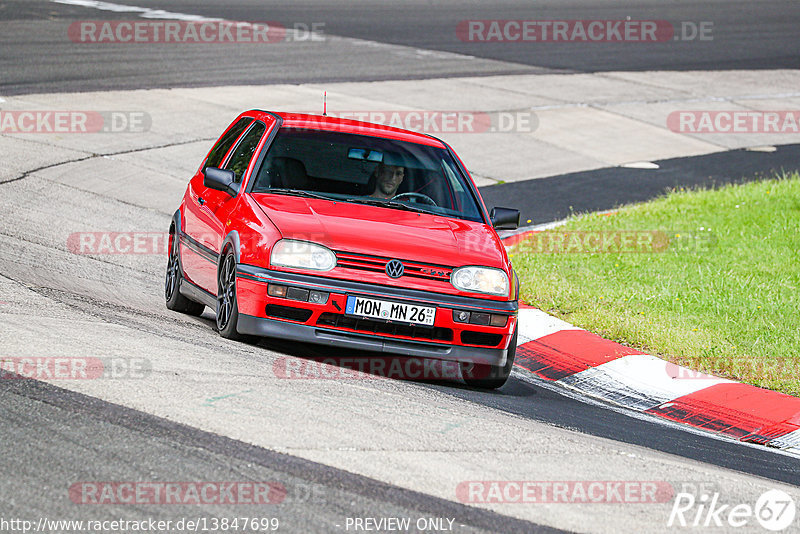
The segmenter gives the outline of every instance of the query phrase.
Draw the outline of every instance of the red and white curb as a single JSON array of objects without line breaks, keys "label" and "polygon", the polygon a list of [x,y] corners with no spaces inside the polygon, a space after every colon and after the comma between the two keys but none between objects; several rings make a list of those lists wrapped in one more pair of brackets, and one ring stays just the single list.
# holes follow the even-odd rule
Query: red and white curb
[{"label": "red and white curb", "polygon": [[741,441],[775,447],[795,454],[800,453],[800,398],[696,372],[608,340],[549,315],[537,309],[521,306],[519,312],[519,338],[515,365],[540,378],[590,397]]}]

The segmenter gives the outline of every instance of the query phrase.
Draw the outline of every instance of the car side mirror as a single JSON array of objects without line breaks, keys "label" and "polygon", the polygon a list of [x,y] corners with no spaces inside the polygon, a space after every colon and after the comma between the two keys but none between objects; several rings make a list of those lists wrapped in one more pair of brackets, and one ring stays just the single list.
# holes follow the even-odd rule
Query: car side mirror
[{"label": "car side mirror", "polygon": [[237,196],[239,189],[239,184],[234,183],[235,175],[233,171],[220,169],[215,167],[207,167],[204,171],[204,186],[213,189],[225,192],[232,196]]},{"label": "car side mirror", "polygon": [[500,207],[496,207],[491,210],[490,217],[492,224],[495,229],[515,229],[519,227],[520,215],[519,210]]}]

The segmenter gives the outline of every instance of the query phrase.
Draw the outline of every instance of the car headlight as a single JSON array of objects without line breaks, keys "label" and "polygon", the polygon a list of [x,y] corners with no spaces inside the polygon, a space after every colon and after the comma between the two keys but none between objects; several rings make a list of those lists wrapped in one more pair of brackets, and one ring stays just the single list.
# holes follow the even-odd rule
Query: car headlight
[{"label": "car headlight", "polygon": [[329,249],[321,245],[310,242],[286,239],[282,239],[275,244],[272,250],[270,261],[272,265],[304,269],[323,271],[329,271],[336,266],[336,258],[334,253]]},{"label": "car headlight", "polygon": [[454,287],[463,291],[476,292],[497,295],[507,295],[509,291],[509,283],[508,278],[505,272],[499,269],[486,267],[472,266],[467,266],[454,269],[451,275],[451,282]]}]

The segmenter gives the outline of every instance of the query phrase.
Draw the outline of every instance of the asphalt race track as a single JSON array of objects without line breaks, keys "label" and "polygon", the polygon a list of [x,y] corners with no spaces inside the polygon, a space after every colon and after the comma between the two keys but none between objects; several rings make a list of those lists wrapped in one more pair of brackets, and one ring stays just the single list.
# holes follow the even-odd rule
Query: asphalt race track
[{"label": "asphalt race track", "polygon": [[[28,137],[2,155],[8,178],[0,181],[0,344],[0,357],[99,357],[121,362],[120,376],[81,381],[0,380],[0,531],[16,531],[1,520],[169,520],[234,517],[279,518],[281,532],[354,532],[354,518],[410,518],[432,531],[467,532],[671,532],[688,530],[667,526],[673,502],[558,503],[469,503],[456,488],[467,481],[660,481],[679,491],[717,493],[726,504],[753,503],[767,490],[780,489],[800,498],[800,465],[796,456],[720,438],[581,398],[516,370],[505,387],[492,393],[468,388],[458,381],[346,380],[285,380],[275,370],[287,361],[313,362],[332,351],[272,340],[251,344],[225,341],[215,333],[212,310],[197,319],[168,311],[163,304],[163,255],[80,255],[65,246],[65,235],[75,229],[164,231],[188,178],[224,124],[209,124],[191,113],[192,97],[185,97],[186,108],[175,110],[174,120],[196,126],[196,135],[171,138],[147,147],[116,145],[107,152],[87,150],[84,138],[64,152],[64,162],[25,168],[26,150],[40,157],[53,146]],[[144,0],[119,3],[157,11],[245,21],[278,21],[286,27],[324,22],[325,46],[303,40],[262,47],[223,45],[93,45],[63,41],[70,23],[82,20],[132,20],[142,11],[96,9],[94,1],[0,0],[0,111],[5,97],[55,93],[67,107],[72,93],[281,84],[357,82],[529,74],[720,70],[797,69],[800,49],[800,3],[790,1],[758,2],[539,2],[510,1],[487,4],[456,2],[299,2]],[[600,169],[484,188],[487,204],[518,205],[536,223],[558,220],[573,211],[601,210],[659,195],[667,187],[734,180],[744,175],[797,164],[798,145],[785,145],[767,159],[761,152],[734,151],[660,161],[656,178],[642,181],[640,169]],[[697,54],[689,41],[653,44],[607,43],[588,48],[571,43],[498,45],[460,42],[455,29],[459,21],[471,19],[625,19],[714,22],[715,40]],[[69,490],[76,485],[118,482],[270,482],[286,492],[274,504],[84,504]],[[100,171],[134,164],[138,171],[124,176]],[[86,531],[45,525],[40,531]],[[754,519],[742,532],[762,532]],[[0,143],[18,141],[2,132]]]},{"label": "asphalt race track", "polygon": [[[472,75],[565,72],[639,71],[656,69],[691,70],[797,68],[800,39],[794,23],[800,15],[800,5],[792,1],[749,2],[743,1],[683,2],[667,5],[655,0],[631,4],[624,2],[563,1],[538,2],[534,11],[527,2],[515,0],[482,5],[451,0],[433,3],[419,0],[393,5],[385,2],[307,1],[286,2],[243,0],[215,3],[189,0],[145,1],[128,4],[173,12],[244,21],[276,21],[288,28],[322,22],[325,34],[338,37],[321,48],[306,40],[272,47],[241,46],[232,54],[229,45],[203,46],[138,47],[124,44],[107,47],[96,53],[96,44],[63,44],[59,38],[72,20],[131,20],[131,13],[93,10],[39,0],[5,0],[0,9],[0,21],[15,21],[4,26],[0,64],[0,94],[156,87],[406,79]],[[459,41],[454,27],[462,20],[505,19],[625,19],[664,20],[674,23],[712,21],[715,25],[714,39],[698,50],[693,41],[676,41],[669,43],[604,43],[589,47],[574,43],[475,43]]]},{"label": "asphalt race track", "polygon": [[607,168],[589,171],[569,173],[553,177],[515,182],[481,188],[482,197],[488,206],[513,206],[520,210],[522,220],[532,220],[534,225],[562,220],[572,214],[611,210],[623,205],[650,200],[672,189],[737,183],[793,168],[800,159],[800,145],[780,145],[773,154],[742,149],[693,157],[675,158],[655,161],[659,169]]}]

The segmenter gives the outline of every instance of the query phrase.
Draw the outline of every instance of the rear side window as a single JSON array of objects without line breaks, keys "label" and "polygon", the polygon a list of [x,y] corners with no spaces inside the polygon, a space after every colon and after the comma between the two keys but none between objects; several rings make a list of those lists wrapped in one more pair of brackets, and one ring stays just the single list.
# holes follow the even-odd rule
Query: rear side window
[{"label": "rear side window", "polygon": [[256,122],[243,138],[234,151],[225,169],[233,171],[235,176],[234,183],[241,183],[243,177],[255,152],[261,138],[266,130],[266,125],[261,122]]},{"label": "rear side window", "polygon": [[205,167],[219,167],[231,147],[244,131],[255,119],[248,117],[244,117],[228,130],[223,137],[221,137],[208,156]]}]

